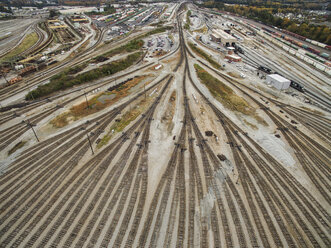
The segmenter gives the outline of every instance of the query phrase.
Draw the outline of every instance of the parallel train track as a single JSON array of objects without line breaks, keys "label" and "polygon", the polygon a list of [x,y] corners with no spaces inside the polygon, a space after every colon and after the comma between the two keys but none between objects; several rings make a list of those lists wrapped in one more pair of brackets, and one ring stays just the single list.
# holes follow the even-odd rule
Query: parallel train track
[{"label": "parallel train track", "polygon": [[[195,57],[186,46],[179,17],[177,20],[180,38],[180,58],[172,73],[181,75],[180,87],[183,106],[182,121],[175,144],[170,150],[170,155],[148,205],[150,170],[153,165],[149,163],[150,134],[154,117],[162,100],[167,93],[173,78],[169,75],[158,82],[167,81],[143,115],[108,145],[88,161],[77,166],[90,147],[84,137],[88,133],[93,132],[92,143],[96,141],[100,134],[134,99],[110,111],[29,148],[14,162],[0,179],[0,211],[1,245],[16,247],[22,246],[89,247],[156,247],[161,246],[191,247],[197,244],[202,247],[283,247],[313,247],[330,246],[330,240],[327,235],[330,225],[330,214],[303,185],[252,138],[221,111],[204,94],[193,78],[188,59]],[[205,139],[195,118],[192,105],[187,92],[190,85],[219,121],[220,132],[227,139],[234,159],[233,165],[238,173],[238,182],[225,168],[225,164],[218,159],[215,148]],[[300,143],[291,133],[295,133],[314,147],[308,155],[319,161],[318,175],[327,177],[329,170],[323,162],[331,154],[298,131],[291,129],[288,135],[295,145]],[[279,128],[289,127],[283,120],[264,108],[266,113]],[[208,216],[201,205],[210,193],[215,197]],[[249,90],[220,74],[222,78],[245,92],[250,97]],[[266,107],[256,100],[255,105]],[[152,90],[155,85],[146,90]]]}]

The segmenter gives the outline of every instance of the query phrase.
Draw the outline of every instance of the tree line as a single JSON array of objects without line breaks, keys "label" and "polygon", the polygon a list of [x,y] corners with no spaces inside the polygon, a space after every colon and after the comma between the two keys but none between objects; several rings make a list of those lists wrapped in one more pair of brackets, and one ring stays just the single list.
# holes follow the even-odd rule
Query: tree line
[{"label": "tree line", "polygon": [[291,20],[287,18],[283,18],[275,16],[276,13],[284,13],[293,12],[288,9],[284,9],[269,7],[250,6],[240,5],[226,5],[220,2],[207,2],[202,6],[210,8],[217,8],[217,9],[237,14],[254,20],[263,22],[263,23],[285,29],[289,31],[326,44],[331,45],[331,30],[328,26],[324,25],[317,25],[311,24],[305,21],[301,23],[295,20]]}]

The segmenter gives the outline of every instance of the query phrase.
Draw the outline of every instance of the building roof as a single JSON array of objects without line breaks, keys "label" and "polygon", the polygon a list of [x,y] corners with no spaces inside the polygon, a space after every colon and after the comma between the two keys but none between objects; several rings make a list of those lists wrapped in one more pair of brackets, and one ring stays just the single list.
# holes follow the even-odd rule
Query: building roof
[{"label": "building roof", "polygon": [[57,25],[53,25],[48,27],[51,29],[55,29],[68,28],[68,26],[66,25],[61,25],[55,26]]},{"label": "building roof", "polygon": [[79,18],[77,19],[73,19],[73,22],[88,21],[88,19],[84,18]]},{"label": "building roof", "polygon": [[214,31],[214,34],[218,36],[220,37],[218,38],[223,38],[223,39],[236,41],[236,39],[232,36],[224,31],[220,29],[218,29]]},{"label": "building roof", "polygon": [[54,20],[48,20],[49,23],[58,22],[60,21],[57,19]]},{"label": "building roof", "polygon": [[290,82],[291,81],[277,74],[271,74],[266,76],[268,77],[282,83]]}]

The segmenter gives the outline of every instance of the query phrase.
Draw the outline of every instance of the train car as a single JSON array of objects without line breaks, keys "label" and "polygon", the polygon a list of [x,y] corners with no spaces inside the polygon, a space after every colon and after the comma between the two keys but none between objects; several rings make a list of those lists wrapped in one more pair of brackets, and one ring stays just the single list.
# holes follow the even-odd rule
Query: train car
[{"label": "train car", "polygon": [[36,66],[29,66],[19,71],[18,75],[22,77],[23,77],[31,73],[36,71]]},{"label": "train car", "polygon": [[319,50],[312,48],[312,52],[317,55],[319,55],[321,52]]},{"label": "train car", "polygon": [[22,77],[20,76],[16,76],[18,77],[15,77],[11,79],[10,79],[8,83],[11,85],[16,83],[22,81]]},{"label": "train car", "polygon": [[258,69],[259,70],[260,70],[268,74],[271,74],[272,70],[268,68],[263,66],[259,66]]},{"label": "train car", "polygon": [[317,42],[317,45],[320,47],[325,48],[327,45],[320,42]]},{"label": "train car", "polygon": [[330,55],[326,53],[320,53],[320,56],[327,59],[331,56]]},{"label": "train car", "polygon": [[303,93],[305,92],[305,90],[303,86],[296,82],[292,80],[291,79],[290,86],[291,87]]}]

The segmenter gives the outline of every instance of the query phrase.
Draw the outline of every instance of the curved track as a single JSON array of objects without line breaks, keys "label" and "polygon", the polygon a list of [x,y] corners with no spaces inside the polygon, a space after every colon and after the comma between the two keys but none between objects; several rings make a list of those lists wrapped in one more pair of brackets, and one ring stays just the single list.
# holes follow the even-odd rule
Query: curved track
[{"label": "curved track", "polygon": [[[0,178],[0,245],[8,247],[202,247],[329,247],[331,243],[329,235],[331,220],[329,211],[330,201],[330,168],[328,162],[331,157],[327,144],[312,139],[282,117],[266,107],[256,95],[258,93],[215,70],[196,58],[186,46],[180,17],[184,12],[181,4],[177,20],[180,42],[178,50],[181,55],[172,73],[163,77],[146,91],[150,92],[158,88],[158,93],[150,103],[144,113],[136,118],[122,133],[113,137],[108,145],[91,156],[87,134],[93,146],[104,130],[115,122],[118,115],[144,96],[144,92],[117,107],[91,119],[87,122],[70,128],[27,149],[14,161]],[[279,129],[286,144],[294,150],[298,163],[318,194],[313,194],[286,167],[272,156],[221,110],[204,93],[203,86],[194,78],[191,61],[198,61],[203,67],[216,73],[220,79],[232,87],[242,92],[259,108],[263,107],[264,113]],[[151,147],[155,145],[155,132],[161,132],[159,120],[154,120],[163,109],[174,89],[178,98],[178,113],[182,119],[167,150],[160,151],[160,162],[164,152],[167,156],[164,163],[151,163]],[[206,120],[206,116],[200,117],[195,109],[198,103],[188,96],[194,92],[202,105],[209,110],[218,121],[215,125],[220,139],[226,140],[228,144],[219,146],[204,136],[200,118]],[[283,111],[294,111],[291,107],[281,105],[268,99],[269,103],[274,104]],[[221,161],[217,155],[226,152],[231,156]],[[309,120],[312,124],[318,116],[313,116]],[[329,124],[329,120],[324,118],[322,123]],[[304,116],[306,112],[300,111],[300,115]]]}]

